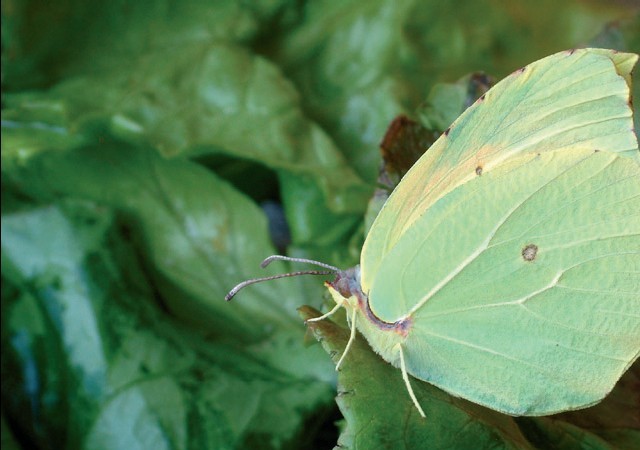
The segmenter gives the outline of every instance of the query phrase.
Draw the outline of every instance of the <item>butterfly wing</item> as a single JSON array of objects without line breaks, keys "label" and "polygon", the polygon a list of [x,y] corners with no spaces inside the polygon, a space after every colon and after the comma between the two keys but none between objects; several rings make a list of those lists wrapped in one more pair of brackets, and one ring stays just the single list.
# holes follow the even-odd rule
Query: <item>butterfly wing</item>
[{"label": "butterfly wing", "polygon": [[408,172],[386,203],[373,224],[363,247],[361,261],[363,291],[368,294],[386,256],[418,218],[433,204],[457,186],[474,178],[477,172],[487,173],[507,159],[523,153],[581,149],[598,149],[623,154],[638,160],[638,144],[634,133],[629,89],[631,69],[637,60],[637,55],[600,49],[582,49],[553,55],[531,64],[513,73],[496,85],[461,115]]},{"label": "butterfly wing", "polygon": [[[635,160],[610,152],[595,152],[589,149],[521,155],[462,185],[431,206],[413,223],[383,260],[380,269],[385,275],[374,280],[372,309],[379,318],[391,322],[409,315],[412,324],[403,346],[409,373],[455,395],[512,415],[540,415],[588,406],[603,398],[640,353],[640,166]],[[368,335],[369,340],[376,349],[376,335]],[[398,355],[382,355],[392,363]]]}]

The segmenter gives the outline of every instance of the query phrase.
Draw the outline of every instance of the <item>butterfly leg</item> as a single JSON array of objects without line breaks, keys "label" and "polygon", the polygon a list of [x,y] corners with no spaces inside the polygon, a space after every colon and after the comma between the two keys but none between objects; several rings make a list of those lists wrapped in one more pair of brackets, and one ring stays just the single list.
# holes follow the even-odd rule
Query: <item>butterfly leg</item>
[{"label": "butterfly leg", "polygon": [[400,358],[400,367],[403,379],[410,397],[418,411],[423,418],[427,418],[417,399],[411,386],[406,367],[402,347],[400,344],[396,344],[398,349]]},{"label": "butterfly leg", "polygon": [[357,312],[356,308],[352,308],[352,315],[350,323],[350,327],[351,331],[349,339],[344,351],[342,355],[336,365],[336,370],[339,370],[340,367],[351,346],[355,339],[356,335],[356,322]]},{"label": "butterfly leg", "polygon": [[329,317],[338,311],[342,305],[341,303],[337,303],[330,311],[326,313],[321,316],[314,318],[309,319],[305,322],[315,322],[323,320]]}]

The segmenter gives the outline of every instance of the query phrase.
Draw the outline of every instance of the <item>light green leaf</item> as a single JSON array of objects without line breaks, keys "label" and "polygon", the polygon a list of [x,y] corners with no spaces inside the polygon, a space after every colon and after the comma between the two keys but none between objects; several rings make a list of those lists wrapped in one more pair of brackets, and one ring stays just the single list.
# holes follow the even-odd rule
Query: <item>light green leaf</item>
[{"label": "light green leaf", "polygon": [[[294,297],[283,301],[277,284],[263,284],[252,289],[255,293],[232,307],[222,300],[235,281],[249,277],[265,256],[273,253],[263,213],[248,199],[198,164],[182,160],[165,160],[151,150],[136,149],[120,143],[105,144],[81,149],[72,154],[44,155],[13,175],[24,184],[28,193],[44,199],[51,197],[51,193],[88,199],[107,204],[121,211],[147,254],[167,307],[176,315],[222,334],[226,330],[243,339],[264,335],[277,323],[284,328],[300,327],[290,310],[301,302]],[[277,263],[267,274],[285,271]]]},{"label": "light green leaf", "polygon": [[[333,213],[360,213],[370,190],[346,164],[328,136],[315,124],[304,116],[299,104],[298,94],[273,64],[239,46],[217,42],[146,53],[125,71],[120,64],[109,70],[68,79],[45,94],[26,93],[7,96],[3,117],[3,164],[14,164],[48,148],[70,148],[104,139],[105,131],[129,143],[157,148],[165,156],[195,156],[213,153],[222,153],[259,162],[277,170],[312,179],[322,190],[324,202]],[[163,64],[169,58],[172,64]]]}]

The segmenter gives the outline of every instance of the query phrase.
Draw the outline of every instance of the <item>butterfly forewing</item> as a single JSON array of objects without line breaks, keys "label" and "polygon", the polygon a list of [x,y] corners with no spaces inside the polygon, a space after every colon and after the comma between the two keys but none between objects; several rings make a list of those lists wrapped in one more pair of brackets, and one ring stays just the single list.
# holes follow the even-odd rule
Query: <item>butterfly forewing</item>
[{"label": "butterfly forewing", "polygon": [[584,49],[555,54],[520,69],[496,85],[456,120],[452,126],[425,154],[404,177],[379,214],[368,235],[361,255],[362,283],[365,293],[370,289],[386,256],[419,217],[439,199],[458,186],[474,178],[479,173],[485,174],[508,159],[527,152],[570,151],[579,149],[601,150],[623,154],[637,160],[638,156],[637,140],[634,133],[629,90],[630,72],[637,59],[636,55],[597,49]]}]

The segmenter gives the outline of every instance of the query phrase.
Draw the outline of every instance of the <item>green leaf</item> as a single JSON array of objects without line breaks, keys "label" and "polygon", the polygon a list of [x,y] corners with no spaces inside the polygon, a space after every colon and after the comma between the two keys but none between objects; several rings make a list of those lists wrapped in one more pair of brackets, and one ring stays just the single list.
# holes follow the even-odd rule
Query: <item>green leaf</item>
[{"label": "green leaf", "polygon": [[3,383],[3,402],[11,415],[31,418],[19,425],[38,443],[55,442],[64,448],[278,448],[298,438],[306,417],[326,405],[332,390],[327,382],[318,379],[308,366],[304,375],[294,376],[225,344],[218,343],[160,314],[151,301],[153,293],[131,266],[126,275],[118,271],[120,257],[130,261],[131,253],[112,228],[113,216],[109,210],[86,203],[64,202],[61,207],[46,207],[4,216],[2,221],[3,245],[3,272],[10,274],[3,280],[4,298],[2,305],[3,373],[21,374],[11,379],[14,383]]},{"label": "green leaf", "polygon": [[522,431],[536,448],[548,448],[551,446],[564,449],[577,450],[581,449],[606,450],[618,448],[609,444],[599,437],[569,423],[545,418],[524,418],[518,420]]},{"label": "green leaf", "polygon": [[[252,294],[232,306],[222,300],[234,282],[251,277],[265,255],[273,254],[263,213],[248,199],[198,164],[183,160],[165,160],[152,150],[135,148],[115,142],[80,149],[72,154],[46,154],[12,174],[18,185],[31,195],[44,200],[68,196],[87,199],[110,205],[120,211],[148,259],[156,281],[160,285],[162,299],[172,312],[183,319],[203,325],[221,334],[228,332],[240,339],[253,339],[266,333],[277,324],[284,329],[300,328],[291,311],[302,302],[292,297],[283,302],[278,283],[261,284],[252,289]],[[275,264],[266,274],[280,273],[286,270],[279,264]]]},{"label": "green leaf", "polygon": [[434,85],[425,101],[417,110],[417,115],[422,125],[428,129],[442,133],[451,125],[458,116],[491,87],[492,83],[490,78],[482,74],[476,73],[464,77],[455,83],[439,83]]},{"label": "green leaf", "polygon": [[[7,96],[3,119],[3,151],[3,164],[15,164],[43,150],[42,146],[57,148],[71,148],[103,138],[108,133],[135,145],[151,145],[166,156],[194,156],[212,153],[223,153],[260,162],[274,169],[312,178],[321,189],[329,209],[338,213],[360,213],[370,190],[346,164],[328,136],[302,113],[297,92],[273,64],[237,45],[217,42],[145,52],[144,57],[135,59],[136,63],[122,66],[131,56],[122,53],[120,62],[109,70],[68,79],[45,94],[29,92]],[[164,64],[168,57],[172,64]]]},{"label": "green leaf", "polygon": [[49,85],[60,78],[83,72],[103,71],[142,51],[166,50],[173,46],[188,47],[195,44],[220,40],[232,42],[249,42],[280,12],[286,2],[276,1],[249,3],[225,0],[214,3],[196,0],[189,0],[180,2],[144,0],[130,4],[81,0],[52,3],[40,0],[9,0],[3,8],[2,20],[3,60],[3,84],[11,89],[39,87]]},{"label": "green leaf", "polygon": [[373,181],[379,164],[379,155],[369,150],[376,146],[389,121],[404,109],[397,94],[402,88],[397,78],[387,73],[396,62],[398,47],[402,42],[402,26],[411,2],[394,2],[376,1],[323,2],[311,2],[305,9],[302,23],[286,35],[276,36],[275,43],[269,50],[275,60],[284,67],[286,72],[295,82],[302,93],[305,107],[322,126],[328,129],[350,162],[366,180]]}]

